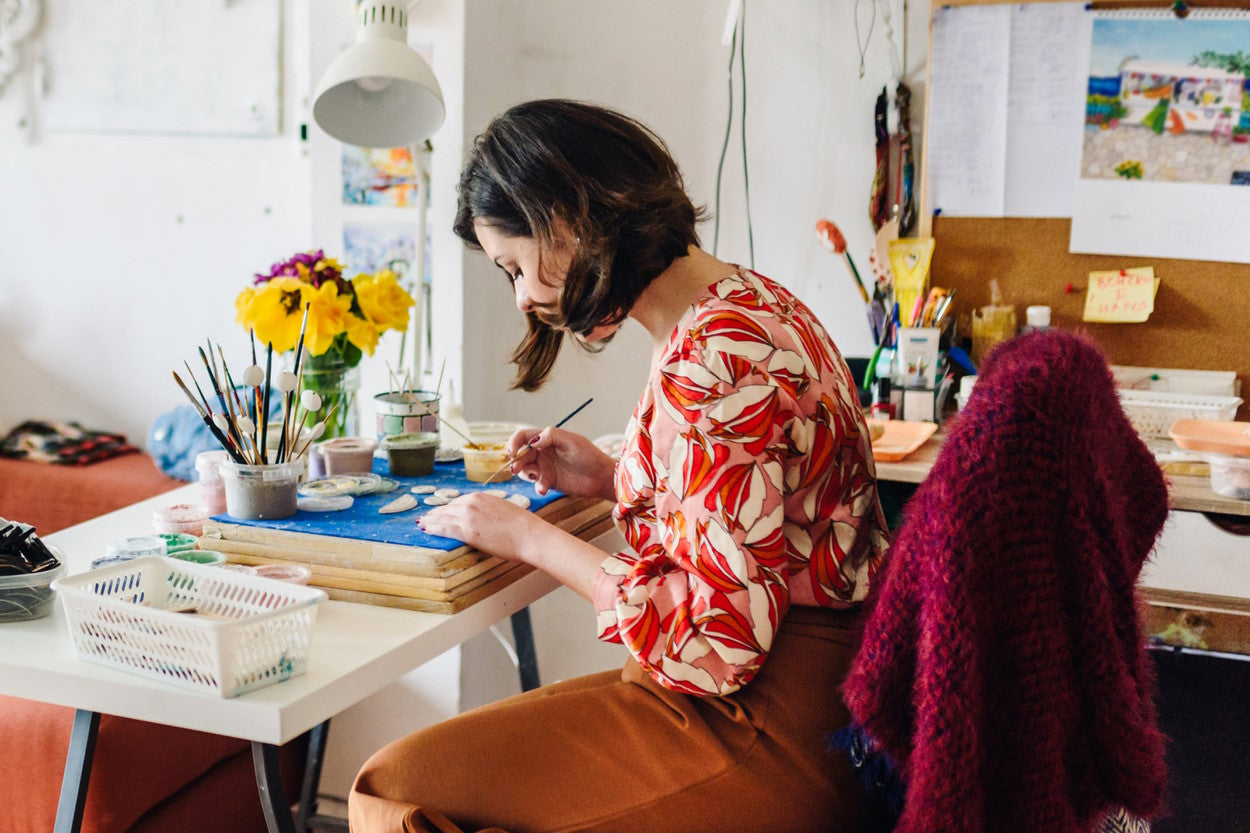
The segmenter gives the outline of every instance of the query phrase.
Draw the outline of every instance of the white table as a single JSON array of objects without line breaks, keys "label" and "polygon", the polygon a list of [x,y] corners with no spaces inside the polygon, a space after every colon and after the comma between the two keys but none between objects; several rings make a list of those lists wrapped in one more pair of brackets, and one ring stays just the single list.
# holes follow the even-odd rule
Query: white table
[{"label": "white table", "polygon": [[[308,731],[324,727],[328,720],[419,666],[541,598],[559,585],[553,578],[536,571],[455,615],[421,613],[335,601],[323,602],[315,622],[306,674],[230,699],[218,698],[75,659],[62,607],[45,619],[4,625],[0,645],[0,694],[76,708],[77,712],[57,820],[57,832],[79,830],[99,713],[104,713],[250,740],[263,805],[271,833],[287,833],[297,830],[277,772],[277,747]],[[176,502],[199,501],[195,487],[188,486],[47,536],[47,540],[65,554],[69,575],[88,570],[91,560],[104,554],[109,538],[150,532],[153,509]],[[609,532],[594,541],[607,543],[615,533]]]}]

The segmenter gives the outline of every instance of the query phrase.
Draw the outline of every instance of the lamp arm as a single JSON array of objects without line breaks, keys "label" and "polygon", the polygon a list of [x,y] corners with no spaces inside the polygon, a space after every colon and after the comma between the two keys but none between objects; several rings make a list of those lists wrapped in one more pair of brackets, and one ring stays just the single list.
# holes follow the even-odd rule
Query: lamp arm
[{"label": "lamp arm", "polygon": [[417,202],[417,237],[415,247],[413,270],[415,295],[415,303],[413,313],[413,375],[419,387],[424,373],[432,369],[430,365],[431,357],[424,354],[425,348],[432,345],[432,316],[430,308],[431,294],[428,287],[425,273],[426,251],[427,209],[429,195],[430,179],[427,163],[429,142],[425,141],[410,146],[410,154],[413,161],[417,184],[416,196]]}]

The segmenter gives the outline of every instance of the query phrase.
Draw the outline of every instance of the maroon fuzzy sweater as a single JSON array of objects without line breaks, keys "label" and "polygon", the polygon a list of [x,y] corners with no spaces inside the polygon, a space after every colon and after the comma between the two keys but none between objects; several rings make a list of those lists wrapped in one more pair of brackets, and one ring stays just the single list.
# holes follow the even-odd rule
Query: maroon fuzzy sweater
[{"label": "maroon fuzzy sweater", "polygon": [[1154,684],[1134,599],[1135,580],[1167,516],[1167,494],[1162,474],[1120,407],[1104,357],[1089,339],[1052,330],[1015,339],[993,350],[930,475],[908,505],[903,526],[878,577],[864,640],[844,688],[851,714],[896,761],[908,786],[897,833],[1084,833],[1114,806],[1146,818],[1160,809],[1165,774],[1163,744],[1152,703]]}]

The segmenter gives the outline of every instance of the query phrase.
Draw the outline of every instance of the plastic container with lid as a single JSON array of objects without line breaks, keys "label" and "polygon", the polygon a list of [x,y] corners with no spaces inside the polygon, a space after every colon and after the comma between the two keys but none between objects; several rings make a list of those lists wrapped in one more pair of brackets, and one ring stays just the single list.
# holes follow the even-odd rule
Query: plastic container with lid
[{"label": "plastic container with lid", "polygon": [[473,449],[467,446],[463,448],[466,476],[470,481],[482,483],[501,483],[512,479],[512,474],[508,466],[509,455],[503,443],[479,445]]},{"label": "plastic container with lid", "polygon": [[1212,490],[1218,494],[1240,500],[1250,500],[1250,457],[1205,452],[1203,456],[1210,466],[1210,481]]},{"label": "plastic container with lid", "polygon": [[202,535],[204,523],[209,519],[210,511],[205,505],[180,503],[157,508],[153,514],[152,526],[157,533],[179,533],[197,536]]},{"label": "plastic container with lid", "polygon": [[220,515],[226,512],[224,485],[219,469],[220,463],[230,459],[227,452],[223,450],[201,452],[196,456],[196,468],[199,478],[201,498],[210,515]]},{"label": "plastic container with lid", "polygon": [[193,549],[174,552],[171,552],[169,557],[193,563],[209,565],[219,565],[227,563],[227,556],[223,553],[218,551]]},{"label": "plastic container with lid", "polygon": [[293,564],[264,564],[251,567],[251,573],[257,576],[279,580],[301,585],[308,585],[312,575],[311,570],[301,565]]},{"label": "plastic container with lid", "polygon": [[167,554],[167,545],[165,539],[157,535],[143,535],[139,536],[127,536],[111,539],[106,546],[106,556],[111,557],[117,557],[132,558],[148,556],[163,556]]},{"label": "plastic container with lid", "polygon": [[160,533],[157,535],[165,541],[167,554],[172,555],[176,553],[183,552],[196,549],[197,543],[197,537],[187,533]]},{"label": "plastic container with lid", "polygon": [[38,572],[6,576],[0,576],[0,623],[24,621],[41,618],[48,615],[52,610],[55,599],[55,590],[50,586],[53,581],[65,575],[65,566],[62,560],[56,567]]},{"label": "plastic container with lid", "polygon": [[1033,305],[1026,307],[1026,321],[1025,326],[1021,328],[1021,334],[1032,332],[1044,331],[1050,328],[1051,316],[1051,307],[1043,305]]}]

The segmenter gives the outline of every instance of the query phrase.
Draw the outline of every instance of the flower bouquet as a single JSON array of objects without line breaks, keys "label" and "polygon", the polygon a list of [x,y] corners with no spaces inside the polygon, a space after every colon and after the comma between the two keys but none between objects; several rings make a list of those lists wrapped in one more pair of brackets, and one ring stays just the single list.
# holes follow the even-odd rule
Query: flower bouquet
[{"label": "flower bouquet", "polygon": [[279,353],[294,352],[302,335],[305,357],[300,363],[300,390],[315,390],[321,399],[321,409],[307,416],[308,425],[327,419],[325,437],[356,435],[360,419],[356,397],[360,376],[356,368],[364,354],[372,355],[382,334],[389,330],[406,331],[414,301],[389,268],[345,280],[342,265],[319,250],[297,254],[288,260],[274,264],[266,274],[256,274],[253,285],[242,290],[235,301],[238,322],[253,333],[254,337]]}]

